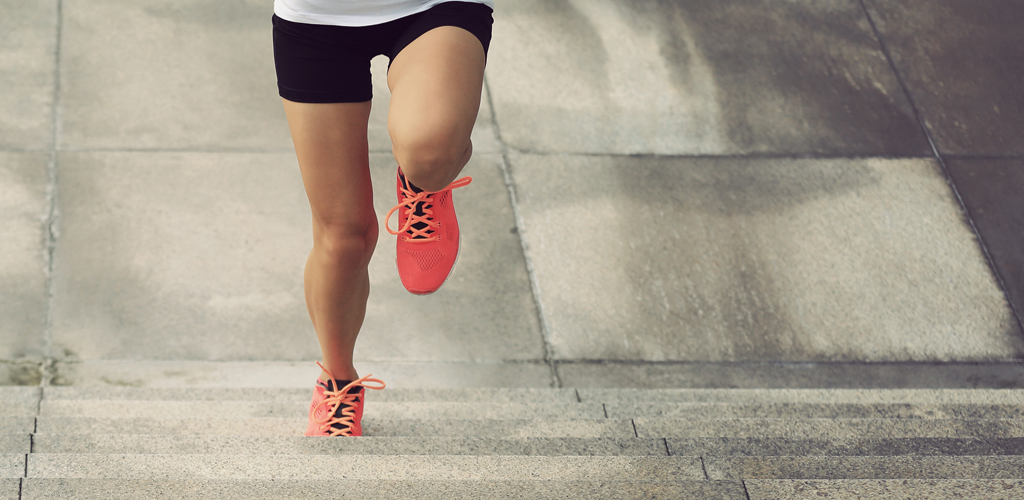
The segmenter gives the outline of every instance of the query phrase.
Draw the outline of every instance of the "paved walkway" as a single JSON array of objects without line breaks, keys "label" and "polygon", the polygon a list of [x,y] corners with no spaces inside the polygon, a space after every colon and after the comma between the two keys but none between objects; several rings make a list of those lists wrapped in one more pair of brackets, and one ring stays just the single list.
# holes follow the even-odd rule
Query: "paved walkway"
[{"label": "paved walkway", "polygon": [[[484,99],[474,138],[477,153],[466,171],[475,182],[456,194],[465,239],[460,264],[446,287],[428,299],[408,295],[396,278],[393,241],[384,231],[371,267],[371,302],[357,352],[360,367],[398,386],[733,387],[1000,387],[1024,385],[1024,196],[1024,4],[962,0],[879,0],[626,2],[611,0],[499,0]],[[271,1],[54,0],[43,2],[0,1],[0,276],[0,384],[184,386],[308,386],[319,351],[303,305],[300,270],[310,246],[308,210],[275,84],[270,37]],[[375,104],[370,133],[377,210],[382,216],[391,205],[394,164],[386,131],[385,59],[375,60]]]}]

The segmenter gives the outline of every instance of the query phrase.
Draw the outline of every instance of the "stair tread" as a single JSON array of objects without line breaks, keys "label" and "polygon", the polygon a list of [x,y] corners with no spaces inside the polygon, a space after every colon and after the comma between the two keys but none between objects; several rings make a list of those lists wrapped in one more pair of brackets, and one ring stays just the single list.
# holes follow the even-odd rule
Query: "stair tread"
[{"label": "stair tread", "polygon": [[872,438],[854,437],[838,439],[816,439],[756,437],[745,438],[719,437],[693,438],[667,438],[668,447],[673,455],[766,456],[870,456],[931,455],[1024,455],[1024,438]]},{"label": "stair tread", "polygon": [[[125,387],[46,387],[44,400],[93,400],[97,399],[112,400],[177,400],[181,401],[198,400],[233,401],[291,401],[309,403],[313,388],[312,382],[308,389],[217,388],[147,388]],[[382,402],[399,402],[422,401],[527,403],[551,402],[578,403],[576,391],[572,389],[504,388],[440,389],[395,389],[390,388],[380,391],[372,391],[372,400]]]},{"label": "stair tread", "polygon": [[638,437],[724,437],[743,438],[766,437],[807,438],[886,438],[909,437],[1024,437],[1024,420],[1018,419],[770,419],[751,418],[693,420],[689,419],[660,419],[638,418],[633,420]]},{"label": "stair tread", "polygon": [[288,455],[166,454],[53,454],[33,453],[28,456],[28,477],[65,478],[184,479],[317,479],[327,470],[337,471],[338,479],[397,479],[496,480],[522,479],[539,480],[610,480],[627,481],[639,478],[663,480],[696,480],[705,479],[699,457],[573,456],[529,456],[405,455],[378,456],[368,455],[330,456]]},{"label": "stair tread", "polygon": [[757,403],[761,402],[832,403],[903,403],[1024,404],[1024,389],[577,389],[581,402],[628,403],[687,402],[705,401]]},{"label": "stair tread", "polygon": [[880,479],[862,480],[750,480],[744,481],[750,500],[779,499],[804,500],[845,500],[911,498],[925,498],[931,500],[1012,500],[1024,498],[1024,480],[1014,480],[908,479],[890,480]]},{"label": "stair tread", "polygon": [[908,456],[836,457],[812,456],[733,457],[703,456],[704,464],[710,478],[718,480],[773,479],[1024,479],[1024,456]]},{"label": "stair tread", "polygon": [[746,500],[741,482],[695,480],[669,481],[635,480],[631,481],[523,480],[415,480],[411,481],[379,480],[371,482],[362,480],[164,480],[30,479],[25,480],[22,500],[75,498],[76,499],[115,500],[142,498],[172,498],[184,500],[216,498],[229,500],[242,499],[337,499],[343,491],[345,497],[367,500],[420,499],[426,500],[537,499],[622,500],[696,498],[712,500]]},{"label": "stair tread", "polygon": [[25,471],[25,454],[15,454],[5,453],[0,455],[0,478],[17,478],[22,477]]},{"label": "stair tread", "polygon": [[28,432],[20,433],[0,434],[0,453],[6,454],[17,453],[29,453],[31,446],[31,438]]}]

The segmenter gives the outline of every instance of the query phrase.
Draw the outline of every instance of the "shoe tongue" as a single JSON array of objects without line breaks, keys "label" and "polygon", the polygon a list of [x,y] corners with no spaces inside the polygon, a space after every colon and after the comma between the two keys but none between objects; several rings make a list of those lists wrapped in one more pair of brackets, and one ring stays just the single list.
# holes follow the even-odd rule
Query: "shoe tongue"
[{"label": "shoe tongue", "polygon": [[[423,190],[417,187],[409,181],[403,173],[400,176],[401,181],[406,190],[410,190],[417,194],[423,192]],[[424,210],[427,205],[425,202],[417,202],[414,207],[414,214],[419,217],[426,215]],[[414,229],[421,230],[428,228],[428,224],[421,222],[417,222],[410,226]],[[417,236],[413,239],[422,239],[422,236]],[[432,234],[434,230],[428,230],[427,233]]]},{"label": "shoe tongue", "polygon": [[[332,392],[345,387],[353,381],[345,380],[338,380],[337,382],[338,386],[335,388],[333,379],[326,382],[318,379],[318,384],[325,388],[327,390]],[[348,390],[348,394],[357,394],[361,391],[361,386],[356,386],[352,387]]]}]

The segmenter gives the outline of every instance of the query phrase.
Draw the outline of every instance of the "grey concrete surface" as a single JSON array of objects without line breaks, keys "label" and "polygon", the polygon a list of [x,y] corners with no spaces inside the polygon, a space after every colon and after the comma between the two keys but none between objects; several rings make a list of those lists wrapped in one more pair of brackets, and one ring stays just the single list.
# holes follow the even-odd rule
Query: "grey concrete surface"
[{"label": "grey concrete surface", "polygon": [[[43,149],[51,147],[53,142],[53,116],[57,35],[57,2],[2,2],[0,6],[0,47],[4,47],[0,55],[0,85],[5,91],[0,94],[0,148],[23,149]],[[7,182],[0,181],[0,187]]]},{"label": "grey concrete surface", "polygon": [[[46,322],[48,257],[46,221],[50,210],[50,200],[47,188],[50,162],[50,155],[39,153],[20,153],[0,152],[0,235],[0,300],[0,337],[0,359],[41,359],[44,355],[44,340],[40,334]],[[4,136],[4,125],[0,122],[0,137]],[[18,30],[0,36],[16,36]],[[5,115],[0,101],[0,118]],[[9,18],[0,22],[9,24]],[[5,31],[0,23],[0,33]],[[5,77],[0,72],[0,82]]]},{"label": "grey concrete surface", "polygon": [[[294,436],[226,436],[34,434],[32,444],[36,453],[151,454],[312,455],[501,455],[532,456],[668,456],[665,440],[630,438],[511,438],[371,437],[356,439],[324,439]],[[12,440],[8,453],[21,452],[21,442]],[[28,435],[23,435],[24,447],[27,453]]]},{"label": "grey concrete surface", "polygon": [[0,478],[17,478],[24,477],[25,469],[25,454],[0,454]]},{"label": "grey concrete surface", "polygon": [[[302,388],[311,391],[311,381],[316,379],[319,369],[312,359],[300,362],[278,361],[205,361],[183,360],[168,361],[150,360],[138,361],[122,360],[91,360],[55,363],[52,368],[51,384],[63,386],[70,385],[92,387],[215,388]],[[543,388],[552,386],[552,368],[541,359],[528,362],[487,362],[465,361],[459,362],[359,361],[361,374],[370,374],[385,378],[389,388]],[[40,384],[37,375],[34,384]]]},{"label": "grey concrete surface", "polygon": [[1013,360],[1024,352],[1020,328],[936,163],[928,160],[839,159],[825,160],[771,160],[765,159],[559,156],[517,155],[511,157],[524,238],[530,254],[554,354],[557,359],[606,359],[732,361],[775,360],[783,361]]},{"label": "grey concrete surface", "polygon": [[[318,460],[319,465],[340,472],[338,479],[443,480],[584,480],[633,481],[638,479],[678,481],[704,479],[699,459],[694,457],[542,457],[488,456],[396,456],[386,457],[364,456],[333,457],[325,456]],[[247,455],[135,455],[43,454],[30,454],[27,477],[50,478],[187,479],[321,479],[323,474],[319,467],[310,467],[309,457],[290,455],[257,456]]]},{"label": "grey concrete surface", "polygon": [[1024,387],[1024,364],[1013,361],[994,363],[933,363],[927,362],[867,363],[805,362],[799,363],[701,362],[640,363],[600,361],[556,363],[556,369],[563,386],[582,388],[980,388],[984,389]]},{"label": "grey concrete surface", "polygon": [[0,479],[0,498],[11,500],[21,500],[21,479]]},{"label": "grey concrete surface", "polygon": [[[414,436],[512,438],[531,437],[626,438],[635,437],[634,427],[629,419],[583,419],[573,420],[551,419],[459,420],[380,420],[366,419],[362,423],[365,436]],[[307,418],[157,418],[37,417],[36,433],[85,434],[239,435],[250,436],[300,436],[306,430]],[[32,432],[32,419],[15,422],[9,427],[3,427],[5,420],[0,419],[0,433]]]},{"label": "grey concrete surface", "polygon": [[0,453],[6,454],[17,453],[29,453],[31,448],[30,435],[26,433],[20,434],[0,434]]},{"label": "grey concrete surface", "polygon": [[[101,153],[62,153],[63,173],[60,181],[62,246],[56,251],[53,317],[53,343],[65,359],[126,358],[165,359],[317,359],[320,353],[303,305],[301,269],[309,248],[309,216],[295,162],[291,154],[212,153]],[[461,217],[466,234],[459,269],[429,303],[402,290],[394,266],[394,238],[384,233],[371,266],[371,297],[361,338],[359,359],[493,361],[541,358],[543,346],[521,249],[511,229],[515,227],[497,156],[478,155],[465,173],[476,176],[474,184],[454,194],[454,198],[479,208]],[[394,204],[394,161],[384,155],[373,155],[377,210],[382,214]],[[466,315],[449,315],[450,310],[473,311]],[[408,322],[396,310],[418,319]],[[488,282],[470,277],[489,276]]]},{"label": "grey concrete surface", "polygon": [[[308,401],[283,403],[268,401],[235,401],[231,402],[209,401],[200,402],[184,401],[149,401],[140,405],[138,401],[94,400],[72,401],[43,401],[39,409],[39,416],[120,417],[143,417],[157,415],[168,418],[234,417],[239,418],[303,418],[309,415]],[[605,418],[605,413],[601,404],[588,403],[553,404],[521,403],[509,404],[491,403],[413,402],[383,402],[373,399],[374,404],[366,406],[363,418],[382,419],[448,419]],[[30,411],[35,415],[35,405],[22,409],[18,415]],[[13,409],[2,413],[16,414],[17,409]]]},{"label": "grey concrete surface", "polygon": [[1024,22],[1024,6],[1017,2],[973,2],[969,0],[915,0],[907,1],[865,0],[878,27],[939,150],[945,154],[988,155],[1024,155],[1024,141],[1019,140],[1024,133],[1024,82],[1021,78],[1021,68],[1024,63],[1024,35],[1018,27]]},{"label": "grey concrete surface", "polygon": [[720,437],[716,438],[671,438],[666,441],[671,455],[700,456],[891,456],[927,456],[936,455],[961,456],[1024,455],[1024,438],[979,439],[975,438],[939,438],[869,439],[863,438],[835,439],[737,438]]},{"label": "grey concrete surface", "polygon": [[980,389],[976,390],[954,389],[737,389],[667,389],[645,390],[610,389],[581,389],[577,391],[582,402],[627,403],[674,403],[697,402],[726,402],[748,404],[758,403],[847,404],[912,404],[1017,405],[1024,404],[1024,391],[1013,389]]},{"label": "grey concrete surface", "polygon": [[652,438],[657,437],[719,437],[742,438],[769,437],[795,439],[835,439],[924,438],[1009,438],[1024,437],[1024,420],[1008,419],[808,419],[796,420],[748,418],[704,420],[638,418],[633,420],[638,437]]},{"label": "grey concrete surface", "polygon": [[856,155],[927,155],[929,146],[858,2],[844,0],[779,2],[747,0],[638,3],[609,0],[515,1],[498,7],[488,79],[504,139],[511,148],[530,151],[582,153],[723,154],[762,152],[794,154],[818,153]]},{"label": "grey concrete surface", "polygon": [[1024,406],[1016,405],[940,405],[899,403],[895,404],[818,404],[788,403],[749,404],[723,403],[657,403],[653,404],[605,404],[605,409],[609,418],[627,418],[631,417],[704,419],[709,418],[837,418],[962,419],[994,418],[1003,419],[1024,417]]},{"label": "grey concrete surface", "polygon": [[[113,387],[77,387],[45,387],[45,396],[48,401],[101,400],[166,401],[264,401],[309,403],[312,388],[291,389],[211,388],[206,389]],[[534,404],[549,403],[579,403],[574,389],[538,389],[522,388],[508,389],[496,388],[450,389],[423,388],[419,389],[389,389],[368,393],[374,402],[501,403],[530,403]]]},{"label": "grey concrete surface", "polygon": [[0,385],[39,386],[43,378],[41,369],[42,365],[39,361],[27,360],[23,359],[15,362],[7,361],[0,361]]},{"label": "grey concrete surface", "polygon": [[769,479],[1020,479],[1024,472],[1024,457],[991,456],[985,457],[960,456],[956,457],[929,456],[925,457],[717,457],[702,457],[709,476],[712,480]]},{"label": "grey concrete surface", "polygon": [[574,498],[602,500],[652,500],[686,498],[699,498],[713,500],[746,500],[742,484],[738,482],[702,481],[507,481],[376,481],[372,483],[361,480],[272,481],[188,480],[179,481],[159,480],[32,479],[26,479],[23,499],[73,499],[117,500],[141,497],[149,498],[204,499],[212,497],[227,499],[336,499],[339,491],[351,492],[354,498],[379,499],[473,500],[481,498],[506,499],[531,499]]},{"label": "grey concrete surface", "polygon": [[751,500],[801,500],[805,499],[856,500],[875,498],[925,498],[937,500],[1009,500],[1020,498],[1024,491],[1024,481],[1016,480],[775,480],[749,480],[743,482]]},{"label": "grey concrete surface", "polygon": [[16,417],[0,416],[0,434],[12,434],[29,433],[34,432],[34,419],[29,417]]}]

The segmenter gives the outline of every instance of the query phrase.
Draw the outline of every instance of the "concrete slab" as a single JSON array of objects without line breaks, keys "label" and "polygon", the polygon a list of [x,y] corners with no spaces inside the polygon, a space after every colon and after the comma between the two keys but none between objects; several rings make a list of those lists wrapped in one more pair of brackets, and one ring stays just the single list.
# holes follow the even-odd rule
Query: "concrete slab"
[{"label": "concrete slab", "polygon": [[860,6],[856,2],[803,0],[781,3],[764,0],[712,0],[650,3],[577,0],[558,1],[531,0],[514,2],[497,9],[488,80],[505,143],[518,150],[572,153],[729,154],[764,152],[780,154],[928,155],[928,144]]},{"label": "concrete slab", "polygon": [[[305,398],[319,369],[312,360],[298,362],[276,361],[164,361],[92,360],[75,362],[59,362],[54,365],[56,373],[53,384],[103,388],[123,387],[156,388],[301,388]],[[362,373],[382,377],[390,389],[413,388],[453,388],[548,387],[552,385],[551,368],[543,362],[482,363],[468,362],[368,362],[360,360],[357,364]]]},{"label": "concrete slab", "polygon": [[34,432],[35,424],[34,419],[29,417],[20,417],[0,416],[0,434],[12,434],[29,433]]},{"label": "concrete slab", "polygon": [[[1024,455],[1024,438],[979,439],[945,438],[869,439],[860,438],[838,439],[732,438],[723,437],[719,438],[671,438],[667,440],[671,455],[698,456],[890,456],[912,455],[917,456],[942,455],[957,456]],[[39,434],[33,442],[38,446]]]},{"label": "concrete slab", "polygon": [[[301,273],[310,244],[308,209],[293,155],[232,153],[94,153],[62,153],[61,195],[62,231],[56,258],[53,340],[64,359],[314,360],[320,352],[303,304]],[[497,155],[478,155],[466,172],[477,180],[454,196],[464,204],[462,259],[447,285],[428,300],[408,294],[401,286],[393,265],[394,237],[382,238],[370,269],[373,288],[357,358],[368,361],[494,361],[543,359],[543,346],[521,249],[511,229],[515,226]],[[373,166],[381,214],[391,207],[393,163],[389,155],[374,155]],[[455,316],[450,311],[473,311]]]},{"label": "concrete slab", "polygon": [[977,361],[1016,360],[1024,350],[1024,337],[938,167],[931,160],[691,158],[513,155],[511,160],[521,219],[555,358],[579,360],[786,361]]},{"label": "concrete slab", "polygon": [[664,437],[668,438],[679,437],[781,438],[796,439],[836,439],[927,438],[1004,438],[1024,437],[1024,420],[996,419],[959,419],[955,420],[931,419],[902,420],[898,419],[809,419],[797,420],[775,419],[728,419],[706,420],[662,419],[637,418],[633,420],[638,437],[651,438]]},{"label": "concrete slab", "polygon": [[[99,399],[145,401],[260,401],[308,403],[313,388],[309,386],[298,389],[213,388],[163,388],[117,387],[46,387],[45,397],[49,402]],[[545,403],[579,403],[574,389],[534,389],[524,388],[514,389],[492,388],[458,389],[435,389],[431,388],[409,389],[393,388],[389,386],[386,390],[371,392],[372,402],[418,402],[538,404]]]},{"label": "concrete slab", "polygon": [[[131,400],[44,400],[40,406],[40,416],[117,417],[144,417],[156,415],[167,418],[302,418],[309,415],[308,401],[279,402],[271,401],[147,401],[143,403]],[[367,398],[374,404],[366,404],[364,418],[381,419],[479,419],[605,418],[604,405],[593,403],[468,403],[439,401],[429,402],[381,402],[372,394]],[[22,408],[21,414],[35,415],[35,406]],[[13,414],[16,409],[0,411]]]},{"label": "concrete slab", "polygon": [[669,403],[605,404],[605,410],[609,418],[630,418],[634,417],[703,419],[712,418],[784,418],[791,419],[814,418],[852,418],[933,419],[1024,418],[1024,405],[949,405],[897,403],[893,404],[811,404],[786,402],[753,404],[737,403]]},{"label": "concrete slab", "polygon": [[1007,155],[1024,153],[1024,143],[1019,139],[1024,133],[1024,82],[1020,68],[1024,65],[1024,35],[1018,27],[1024,22],[1024,6],[1017,2],[986,2],[982,4],[968,0],[918,0],[897,2],[870,0],[865,2],[940,151],[946,154]]},{"label": "concrete slab", "polygon": [[[345,455],[506,455],[529,456],[664,456],[668,454],[664,440],[628,438],[514,438],[498,439],[447,437],[364,437],[356,439],[326,439],[295,436],[193,436],[171,435],[74,435],[34,434],[32,446],[36,453],[160,454]],[[28,435],[24,437],[27,449]]]},{"label": "concrete slab", "polygon": [[[636,436],[630,420],[595,419],[562,420],[558,419],[536,420],[384,420],[364,419],[362,423],[365,436],[426,436],[449,437],[515,438],[526,437],[627,438]],[[306,429],[307,419],[269,418],[228,419],[210,418],[185,419],[181,418],[94,418],[72,417],[39,417],[35,432],[67,434],[145,434],[279,436],[301,436]],[[24,424],[15,429],[3,427],[4,419],[0,416],[0,432],[23,432]],[[24,432],[32,432],[31,419],[27,419],[30,424]]]},{"label": "concrete slab", "polygon": [[27,433],[23,433],[19,434],[0,434],[0,453],[4,454],[19,453],[29,453],[31,450],[31,446],[30,435]]},{"label": "concrete slab", "polygon": [[[964,159],[948,158],[946,164],[949,174],[975,225],[1000,276],[1008,298],[1015,309],[1019,318],[1024,318],[1024,253],[1020,251],[1024,246],[1024,199],[1019,194],[1024,191],[1024,159],[1009,160]],[[1022,115],[1022,127],[1024,127],[1024,115]]]},{"label": "concrete slab", "polygon": [[[212,4],[196,0],[180,2],[117,0],[89,1],[73,0],[62,3],[61,101],[62,105],[61,147],[70,148],[178,149],[183,148],[290,149],[291,141],[277,89],[273,60],[271,29],[272,5],[256,0]],[[108,27],[97,33],[96,26]]]},{"label": "concrete slab", "polygon": [[925,457],[715,457],[703,457],[709,477],[713,480],[768,479],[1020,479],[1024,471],[1024,457],[997,456],[983,457],[960,456],[956,457],[929,456]]},{"label": "concrete slab", "polygon": [[1009,500],[1019,498],[1024,492],[1024,481],[1016,480],[757,480],[748,480],[743,482],[749,494],[750,500],[796,500],[811,499],[850,500],[872,498],[927,498],[937,500]]},{"label": "concrete slab", "polygon": [[0,454],[0,478],[17,478],[24,477],[25,471],[25,454]]},{"label": "concrete slab", "polygon": [[11,500],[21,500],[21,479],[15,479],[0,479],[0,498]]},{"label": "concrete slab", "polygon": [[563,386],[583,388],[868,388],[1009,388],[1024,387],[1024,364],[1018,362],[966,363],[837,363],[672,362],[668,363],[599,362],[562,362],[555,365]]},{"label": "concrete slab", "polygon": [[56,49],[58,36],[57,15],[58,2],[2,2],[0,6],[0,46],[5,47],[0,57],[0,88],[5,89],[0,98],[0,148],[23,149],[46,149],[53,145],[53,102],[56,71]]},{"label": "concrete slab", "polygon": [[[445,480],[586,480],[631,481],[641,478],[652,480],[702,480],[704,477],[698,457],[551,457],[479,456],[359,456],[337,457],[323,456],[317,462],[340,472],[338,479]],[[41,478],[194,479],[322,479],[320,468],[310,468],[309,456],[283,455],[262,456],[242,455],[139,455],[33,454],[29,458],[28,477]]]},{"label": "concrete slab", "polygon": [[0,361],[0,386],[38,386],[41,382],[42,375],[41,370],[41,361],[20,360],[15,362],[7,361]]},{"label": "concrete slab", "polygon": [[879,389],[875,390],[855,389],[667,389],[645,390],[609,389],[579,389],[578,393],[582,402],[625,403],[645,403],[726,402],[740,404],[771,403],[778,404],[791,403],[814,404],[874,404],[1019,405],[1024,404],[1024,390],[1014,389],[980,389],[974,390],[952,389]]},{"label": "concrete slab", "polygon": [[[49,154],[0,152],[0,232],[3,236],[3,243],[0,247],[0,319],[0,338],[6,339],[0,345],[0,359],[42,358],[44,349],[43,331],[46,323],[48,255],[46,234],[50,207],[48,180],[50,159]],[[16,37],[19,30],[5,32],[3,23],[11,23],[10,19],[4,18],[0,23],[0,37]],[[28,5],[20,7],[4,6],[0,9],[33,10]],[[3,79],[3,61],[6,55],[0,55],[0,83]],[[4,137],[6,126],[0,120],[0,137]],[[3,98],[0,98],[0,116],[10,116],[3,113]]]},{"label": "concrete slab", "polygon": [[412,498],[428,500],[521,499],[548,499],[553,498],[599,500],[638,500],[688,498],[716,500],[746,500],[742,484],[738,482],[682,481],[463,481],[444,481],[422,480],[409,481],[321,480],[253,480],[245,481],[219,480],[124,480],[66,479],[26,479],[23,499],[62,499],[66,498],[98,500],[132,499],[142,495],[148,498],[205,499],[212,497],[226,499],[336,499],[340,490],[357,498],[370,500]]}]

